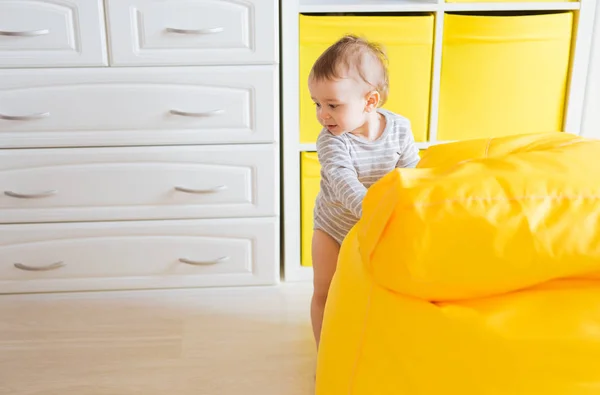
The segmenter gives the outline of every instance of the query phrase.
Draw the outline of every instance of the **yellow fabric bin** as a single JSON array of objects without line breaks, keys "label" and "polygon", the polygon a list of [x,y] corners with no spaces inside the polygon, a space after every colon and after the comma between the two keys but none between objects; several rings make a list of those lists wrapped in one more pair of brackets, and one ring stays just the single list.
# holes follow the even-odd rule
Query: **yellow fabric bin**
[{"label": "yellow fabric bin", "polygon": [[394,170],[370,188],[363,203],[363,216],[344,241],[326,305],[317,365],[316,395],[597,395],[600,391],[600,163],[600,142],[554,132],[470,143],[458,142],[430,148],[423,159],[429,158],[427,167]]},{"label": "yellow fabric bin", "polygon": [[359,35],[383,45],[389,58],[390,84],[390,93],[384,108],[398,113],[408,118],[411,122],[415,139],[421,141],[427,141],[434,29],[434,17],[430,15],[404,16],[314,16],[300,15],[299,25],[300,57],[299,69],[300,121],[300,143],[314,143],[322,128],[317,121],[315,107],[307,87],[308,77],[313,64],[324,50],[344,35],[350,33]]},{"label": "yellow fabric bin", "polygon": [[312,266],[311,249],[313,230],[313,212],[315,204],[315,200],[320,189],[320,165],[316,152],[303,152],[301,155],[301,266]]},{"label": "yellow fabric bin", "polygon": [[438,133],[437,140],[455,140],[525,133],[552,132],[562,131],[569,68],[573,18],[572,11],[548,14],[513,16],[484,16],[449,14],[445,16]]}]

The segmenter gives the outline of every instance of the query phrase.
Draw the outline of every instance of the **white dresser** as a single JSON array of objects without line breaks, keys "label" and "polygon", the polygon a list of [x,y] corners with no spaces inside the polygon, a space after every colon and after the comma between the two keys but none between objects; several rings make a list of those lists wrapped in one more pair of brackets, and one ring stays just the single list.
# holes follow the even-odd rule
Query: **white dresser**
[{"label": "white dresser", "polygon": [[0,293],[272,284],[279,281],[279,77],[278,0],[0,0]]}]

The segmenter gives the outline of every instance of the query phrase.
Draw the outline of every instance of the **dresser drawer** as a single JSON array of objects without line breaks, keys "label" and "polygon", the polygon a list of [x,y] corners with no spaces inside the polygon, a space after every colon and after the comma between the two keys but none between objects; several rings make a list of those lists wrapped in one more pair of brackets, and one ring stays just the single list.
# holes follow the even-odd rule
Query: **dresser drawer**
[{"label": "dresser drawer", "polygon": [[134,65],[185,65],[274,63],[278,61],[278,0],[249,0],[245,1],[223,0],[172,1],[156,0],[107,0],[107,7],[111,57],[112,64],[121,66]]},{"label": "dresser drawer", "polygon": [[278,202],[276,198],[278,189],[278,154],[274,145],[239,145],[235,146],[206,146],[64,149],[0,150],[0,223],[152,219],[211,218],[278,215]]},{"label": "dresser drawer", "polygon": [[72,69],[32,70],[0,70],[0,146],[11,148],[34,147],[142,145],[268,142],[276,142],[278,134],[278,94],[276,66],[207,67],[198,68]]},{"label": "dresser drawer", "polygon": [[100,66],[107,65],[105,26],[102,0],[65,0],[61,1],[51,0],[0,0],[0,67],[90,66]]},{"label": "dresser drawer", "polygon": [[18,225],[0,225],[0,293],[120,289],[269,284],[275,283],[278,278],[278,245],[277,230],[279,225],[275,219],[256,218],[252,219],[120,222]]}]

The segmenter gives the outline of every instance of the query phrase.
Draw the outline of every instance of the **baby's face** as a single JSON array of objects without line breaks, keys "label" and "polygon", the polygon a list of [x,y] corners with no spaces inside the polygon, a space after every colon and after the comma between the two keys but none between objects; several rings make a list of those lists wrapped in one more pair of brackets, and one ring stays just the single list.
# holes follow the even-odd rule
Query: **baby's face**
[{"label": "baby's face", "polygon": [[361,83],[352,78],[343,78],[336,80],[317,80],[311,79],[308,86],[313,100],[316,106],[316,115],[319,122],[333,134],[337,136],[346,133],[351,133],[362,127],[366,121],[366,108],[367,104],[365,88]]}]

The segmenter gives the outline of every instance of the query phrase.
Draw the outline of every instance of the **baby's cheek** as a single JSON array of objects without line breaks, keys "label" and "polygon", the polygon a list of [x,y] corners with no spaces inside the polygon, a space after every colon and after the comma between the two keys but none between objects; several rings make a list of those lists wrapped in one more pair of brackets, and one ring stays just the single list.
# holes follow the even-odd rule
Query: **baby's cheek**
[{"label": "baby's cheek", "polygon": [[356,118],[354,112],[346,109],[340,114],[343,121],[346,122],[353,122],[355,118]]}]

